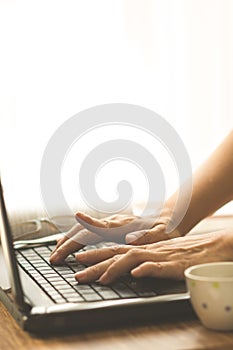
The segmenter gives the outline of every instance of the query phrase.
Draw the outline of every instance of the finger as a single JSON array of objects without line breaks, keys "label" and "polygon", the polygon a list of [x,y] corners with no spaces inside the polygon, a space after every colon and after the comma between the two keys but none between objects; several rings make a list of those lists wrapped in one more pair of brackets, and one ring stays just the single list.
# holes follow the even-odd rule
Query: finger
[{"label": "finger", "polygon": [[105,272],[107,268],[117,260],[119,256],[117,254],[116,256],[92,266],[85,269],[85,270],[75,273],[75,277],[78,282],[85,283],[94,281],[99,279],[100,276]]},{"label": "finger", "polygon": [[86,264],[95,264],[110,258],[116,255],[123,254],[129,251],[132,247],[124,245],[115,245],[113,246],[100,249],[94,249],[84,252],[77,253],[75,256],[77,260],[81,263]]},{"label": "finger", "polygon": [[123,274],[128,272],[133,268],[140,264],[144,261],[151,260],[152,254],[144,248],[135,248],[131,250],[129,250],[126,254],[120,255],[118,255],[118,259],[111,264],[107,269],[105,273],[103,274],[99,280],[100,283],[104,284],[108,284],[112,282],[116,279]]},{"label": "finger", "polygon": [[106,227],[98,227],[92,223],[87,222],[82,216],[76,214],[76,218],[79,223],[87,229],[92,232],[94,232],[108,240],[112,240],[112,238],[115,242],[117,238],[118,239],[117,243],[121,243],[122,239],[123,238],[124,238],[126,234],[136,231],[136,230],[149,229],[154,226],[153,225],[156,220],[152,217],[145,217],[147,218],[137,217],[133,218],[130,222],[128,221],[122,225],[118,227],[110,227],[107,219],[105,219],[106,223]]},{"label": "finger", "polygon": [[72,237],[76,234],[82,229],[84,228],[78,223],[76,223],[69,231],[65,233],[63,237],[57,241],[57,246],[56,244],[55,250],[60,246],[67,240]]},{"label": "finger", "polygon": [[91,244],[96,244],[98,243],[103,239],[94,233],[87,231],[89,230],[82,229],[84,230],[79,231],[76,235],[71,238],[67,240],[61,245],[51,254],[50,259],[50,263],[55,264],[59,264],[63,262],[64,260],[69,254],[74,252],[82,248],[86,245]]},{"label": "finger", "polygon": [[93,225],[97,227],[104,228],[115,228],[128,224],[134,220],[135,220],[135,217],[133,216],[122,215],[116,214],[100,219],[95,218],[82,212],[77,212],[76,214],[76,218],[79,219],[83,220],[87,223]]},{"label": "finger", "polygon": [[82,220],[83,220],[87,223],[94,226],[104,228],[108,228],[108,221],[104,219],[98,219],[91,216],[85,213],[81,212],[77,212],[75,215],[78,220],[78,218]]},{"label": "finger", "polygon": [[117,242],[115,243],[122,243],[122,235],[124,238],[124,232],[122,232],[122,227],[117,227],[111,228],[110,229],[108,220],[106,219],[99,220],[92,217],[86,214],[79,212],[77,213],[76,214],[76,219],[80,224],[91,232],[95,233],[100,236],[101,236],[106,240],[112,240],[116,241],[116,237],[117,238]]},{"label": "finger", "polygon": [[170,262],[144,262],[144,263],[135,268],[131,271],[131,275],[136,278],[147,277],[167,278],[172,279],[177,279],[179,280],[184,278],[184,271],[186,267],[184,263]]}]

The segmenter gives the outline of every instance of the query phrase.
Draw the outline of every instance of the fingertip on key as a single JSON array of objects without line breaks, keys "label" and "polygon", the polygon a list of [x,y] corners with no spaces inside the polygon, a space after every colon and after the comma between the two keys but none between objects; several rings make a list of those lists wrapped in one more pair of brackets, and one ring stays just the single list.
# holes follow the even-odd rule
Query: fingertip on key
[{"label": "fingertip on key", "polygon": [[84,278],[86,274],[85,271],[78,271],[80,272],[76,272],[74,276],[76,281],[81,282],[83,278]]},{"label": "fingertip on key", "polygon": [[49,258],[49,262],[52,264],[56,263],[56,252],[54,253],[52,253]]},{"label": "fingertip on key", "polygon": [[49,259],[50,263],[53,264],[60,264],[63,260],[62,261],[61,257],[57,251],[53,252]]}]

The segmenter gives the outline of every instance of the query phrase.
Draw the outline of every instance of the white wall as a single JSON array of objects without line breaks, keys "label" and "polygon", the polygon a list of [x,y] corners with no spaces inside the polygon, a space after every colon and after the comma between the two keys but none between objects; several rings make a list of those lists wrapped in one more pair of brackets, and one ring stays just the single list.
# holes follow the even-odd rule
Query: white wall
[{"label": "white wall", "polygon": [[[1,170],[5,178],[10,207],[28,207],[38,204],[39,198],[39,179],[40,161],[45,147],[52,134],[61,123],[81,110],[103,103],[120,102],[137,104],[154,110],[173,125],[185,143],[194,167],[201,163],[232,127],[233,119],[233,1],[229,0],[75,0],[64,1],[54,0],[26,1],[0,0],[0,38],[1,42],[0,69],[0,116],[1,120],[0,141]],[[147,188],[140,174],[136,178],[142,182],[135,190],[136,201],[143,199]],[[173,192],[178,182],[175,176],[165,175],[168,186],[167,193]],[[103,196],[107,195],[111,186],[111,180],[106,184],[109,173],[99,184]],[[72,181],[64,179],[64,189],[72,202],[76,201],[72,196]],[[63,172],[70,175],[73,169],[66,168]],[[119,176],[126,171],[119,166]],[[107,189],[103,194],[103,182]],[[77,197],[77,207],[81,203]],[[132,180],[135,175],[132,168]]]}]

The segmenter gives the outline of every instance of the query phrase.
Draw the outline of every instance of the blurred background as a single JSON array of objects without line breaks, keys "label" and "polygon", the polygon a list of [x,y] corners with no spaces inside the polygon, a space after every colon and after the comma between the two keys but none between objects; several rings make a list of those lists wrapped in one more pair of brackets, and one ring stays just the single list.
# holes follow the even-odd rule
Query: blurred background
[{"label": "blurred background", "polygon": [[[132,103],[151,109],[167,120],[175,129],[183,141],[188,152],[194,169],[211,153],[233,126],[233,1],[229,0],[65,0],[16,1],[11,0],[0,0],[0,164],[9,210],[32,210],[43,207],[40,192],[40,165],[45,147],[56,129],[69,118],[87,108],[104,103]],[[171,158],[161,146],[141,131],[123,127],[116,130],[101,128],[86,135],[70,149],[63,166],[62,183],[65,195],[73,210],[86,209],[78,189],[78,169],[85,155],[99,143],[119,136],[135,140],[154,152],[163,171],[167,187],[166,191],[167,197],[174,191],[178,183],[176,170]],[[117,181],[126,177],[134,189],[133,205],[145,201],[148,194],[147,182],[143,173],[134,164],[118,161],[102,169],[96,178],[97,191],[107,202],[114,199]],[[228,205],[222,212],[233,213],[232,205]]]}]

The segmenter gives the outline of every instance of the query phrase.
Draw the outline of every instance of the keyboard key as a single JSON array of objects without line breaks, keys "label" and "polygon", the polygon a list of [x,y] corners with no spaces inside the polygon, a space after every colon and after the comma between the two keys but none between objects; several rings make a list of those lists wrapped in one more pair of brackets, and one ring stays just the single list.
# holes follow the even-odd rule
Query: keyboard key
[{"label": "keyboard key", "polygon": [[54,296],[54,294],[52,297],[55,301],[57,303],[65,303],[66,301],[66,299],[59,295]]},{"label": "keyboard key", "polygon": [[[22,250],[16,252],[18,262],[21,266],[41,287],[50,297],[55,303],[92,301],[111,300],[122,298],[148,297],[155,296],[155,292],[136,282],[127,276],[123,276],[120,280],[114,283],[110,286],[104,286],[96,282],[89,284],[80,284],[75,280],[74,273],[78,271],[81,271],[87,267],[81,264],[76,261],[74,254],[70,255],[66,260],[65,265],[53,266],[49,263],[50,255],[55,246],[44,246]],[[89,246],[84,249],[86,250],[97,248],[94,246]]]},{"label": "keyboard key", "polygon": [[61,294],[62,292],[62,294],[64,297],[68,297],[73,295],[77,295],[76,291],[75,290],[71,288],[72,289],[70,289],[59,290]]},{"label": "keyboard key", "polygon": [[66,303],[66,300],[65,299],[61,297],[57,297],[56,299],[55,297],[55,301],[57,304],[61,304]]},{"label": "keyboard key", "polygon": [[119,298],[119,295],[114,292],[115,291],[110,290],[108,291],[100,291],[99,294],[101,295],[104,300],[117,299]]},{"label": "keyboard key", "polygon": [[109,290],[110,287],[108,286],[103,285],[97,282],[92,283],[90,284],[93,289],[97,290],[101,289],[102,290]]},{"label": "keyboard key", "polygon": [[47,246],[42,246],[44,247],[40,247],[34,248],[34,251],[40,253],[38,254],[42,254],[42,255],[47,253],[51,254],[51,252],[48,248]]},{"label": "keyboard key", "polygon": [[86,266],[79,264],[76,262],[72,263],[69,263],[67,264],[72,271],[74,272],[78,272],[83,270],[87,267]]},{"label": "keyboard key", "polygon": [[76,284],[72,287],[79,291],[83,291],[82,292],[86,290],[93,290],[89,285],[81,284],[80,284],[76,282]]},{"label": "keyboard key", "polygon": [[73,291],[71,292],[75,293],[75,291],[70,285],[66,284],[59,286],[55,286],[58,288],[56,288],[62,295],[64,291]]},{"label": "keyboard key", "polygon": [[99,296],[99,295],[95,293],[96,294],[92,293],[94,294],[86,294],[84,295],[84,299],[87,301],[99,301],[103,299]]},{"label": "keyboard key", "polygon": [[60,276],[58,274],[57,276],[51,277],[47,279],[46,275],[45,277],[49,282],[50,283],[53,285],[69,285],[69,283]]},{"label": "keyboard key", "polygon": [[81,295],[85,297],[85,296],[89,294],[98,295],[93,289],[89,288],[87,288],[87,289],[79,291],[77,290]]},{"label": "keyboard key", "polygon": [[60,280],[51,281],[50,279],[49,283],[55,287],[57,289],[61,287],[62,286],[67,285],[67,282],[65,280],[61,279],[62,280],[58,279]]},{"label": "keyboard key", "polygon": [[68,302],[83,302],[84,300],[80,295],[76,294],[76,295],[67,296],[66,298]]},{"label": "keyboard key", "polygon": [[73,270],[66,266],[54,266],[53,269],[60,274],[64,275],[65,274],[74,274]]}]

